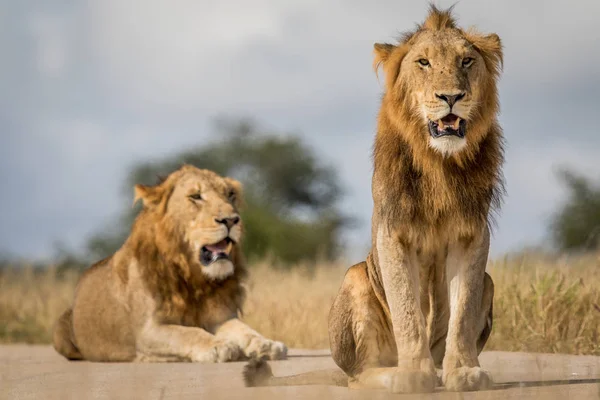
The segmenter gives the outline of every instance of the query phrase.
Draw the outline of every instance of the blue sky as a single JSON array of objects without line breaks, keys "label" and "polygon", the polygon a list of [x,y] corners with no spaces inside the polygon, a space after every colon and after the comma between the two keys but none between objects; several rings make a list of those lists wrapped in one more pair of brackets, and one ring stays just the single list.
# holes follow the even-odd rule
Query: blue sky
[{"label": "blue sky", "polygon": [[[351,261],[363,258],[370,239],[370,154],[381,87],[371,68],[373,42],[389,40],[423,20],[428,6],[424,1],[252,0],[223,1],[95,0],[78,2],[49,1],[7,2],[0,13],[0,129],[0,252],[27,258],[51,258],[56,241],[78,249],[90,234],[110,224],[122,208],[131,204],[121,184],[128,169],[135,161],[159,158],[212,137],[211,120],[218,115],[251,116],[267,128],[297,132],[327,161],[338,166],[347,194],[342,204],[345,212],[357,218],[360,226],[345,233]],[[505,171],[508,193],[492,243],[493,255],[545,241],[548,218],[564,197],[552,171],[564,164],[596,178],[599,170],[600,128],[595,117],[600,109],[600,34],[597,29],[600,1],[501,1],[463,0],[454,8],[463,26],[476,25],[482,31],[499,33],[505,46],[505,67],[500,86],[501,118],[508,144]],[[438,6],[447,7],[453,3],[438,0]]]}]

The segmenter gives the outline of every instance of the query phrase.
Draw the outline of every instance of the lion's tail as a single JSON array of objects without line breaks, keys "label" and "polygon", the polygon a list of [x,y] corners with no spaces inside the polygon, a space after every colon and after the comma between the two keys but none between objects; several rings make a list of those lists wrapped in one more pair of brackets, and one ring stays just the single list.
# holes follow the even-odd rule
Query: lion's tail
[{"label": "lion's tail", "polygon": [[56,351],[68,359],[73,360],[81,360],[83,357],[73,341],[72,328],[72,309],[68,308],[61,316],[58,320],[54,328],[53,337],[53,345]]},{"label": "lion's tail", "polygon": [[243,375],[246,387],[273,386],[288,386],[311,385],[326,385],[348,387],[348,376],[340,370],[333,369],[329,370],[313,371],[295,375],[279,377],[274,376],[270,367],[266,361],[257,359],[252,359],[244,368]]}]

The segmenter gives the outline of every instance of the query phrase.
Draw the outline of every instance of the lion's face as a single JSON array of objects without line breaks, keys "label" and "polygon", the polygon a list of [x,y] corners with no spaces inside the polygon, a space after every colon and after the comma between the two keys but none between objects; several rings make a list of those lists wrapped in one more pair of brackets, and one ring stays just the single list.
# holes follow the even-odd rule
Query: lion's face
[{"label": "lion's face", "polygon": [[480,36],[452,27],[447,28],[437,27],[437,29],[422,28],[399,45],[375,44],[376,64],[382,63],[387,77],[385,94],[394,100],[387,104],[398,109],[391,112],[410,114],[404,119],[410,119],[412,124],[417,126],[421,138],[428,141],[429,146],[445,156],[457,153],[466,147],[469,141],[480,141],[488,128],[483,126],[496,111],[497,105],[495,82],[498,65],[501,59],[500,44],[497,35]]},{"label": "lion's face", "polygon": [[429,142],[431,147],[445,154],[451,154],[460,151],[466,144],[469,122],[480,100],[480,88],[486,72],[482,58],[472,45],[454,31],[448,32],[424,32],[402,61],[399,79],[405,82],[410,82],[413,87],[412,98],[416,111],[420,114],[429,134]]},{"label": "lion's face", "polygon": [[[242,222],[237,209],[239,205],[241,193],[241,184],[230,178],[224,178],[208,170],[201,170],[191,166],[185,166],[172,174],[161,184],[154,187],[136,186],[136,195],[142,198],[146,206],[155,204],[155,211],[163,213],[161,217],[165,224],[171,227],[173,240],[183,241],[192,256],[190,263],[198,265],[206,277],[219,281],[234,274],[233,252],[240,242],[242,235]],[[155,200],[152,198],[153,192],[160,192],[160,198]]]}]

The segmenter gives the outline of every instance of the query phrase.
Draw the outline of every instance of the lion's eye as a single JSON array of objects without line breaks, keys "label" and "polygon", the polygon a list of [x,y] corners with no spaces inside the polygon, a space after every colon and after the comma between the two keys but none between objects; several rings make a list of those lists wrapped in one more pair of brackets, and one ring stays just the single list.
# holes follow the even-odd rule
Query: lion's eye
[{"label": "lion's eye", "polygon": [[421,59],[419,59],[418,62],[421,66],[429,66],[430,64],[428,60],[423,58]]},{"label": "lion's eye", "polygon": [[462,60],[462,66],[466,68],[467,67],[471,66],[474,61],[474,58],[470,57],[467,57]]},{"label": "lion's eye", "polygon": [[189,197],[191,200],[198,201],[203,199],[200,193],[195,193],[190,195],[189,196]]},{"label": "lion's eye", "polygon": [[236,199],[236,195],[234,191],[230,191],[228,195],[229,201],[234,202]]}]

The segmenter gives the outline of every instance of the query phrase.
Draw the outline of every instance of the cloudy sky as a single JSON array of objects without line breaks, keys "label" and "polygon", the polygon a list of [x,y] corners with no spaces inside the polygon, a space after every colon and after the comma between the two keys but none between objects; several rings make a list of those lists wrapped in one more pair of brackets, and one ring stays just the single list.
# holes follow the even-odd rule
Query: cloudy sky
[{"label": "cloudy sky", "polygon": [[[119,210],[131,203],[123,194],[122,181],[127,170],[135,161],[159,158],[211,137],[210,124],[216,115],[251,116],[268,128],[297,132],[328,162],[338,165],[347,191],[343,210],[359,219],[360,226],[346,234],[352,260],[362,257],[370,232],[370,154],[381,87],[371,69],[373,42],[389,41],[424,18],[428,6],[423,1],[301,0],[90,0],[82,2],[35,0],[4,2],[0,10],[0,175],[0,253],[31,258],[52,257],[56,241],[78,249],[90,234],[111,222]],[[505,173],[508,184],[508,194],[491,247],[494,254],[545,241],[548,217],[564,196],[552,173],[559,164],[574,167],[591,176],[599,176],[600,129],[595,118],[600,110],[600,34],[598,28],[599,0],[545,1],[500,0],[461,0],[455,10],[461,23],[499,34],[505,46],[505,69],[500,86],[502,109],[501,120],[508,143]],[[445,8],[453,3],[439,0],[436,4]]]}]

